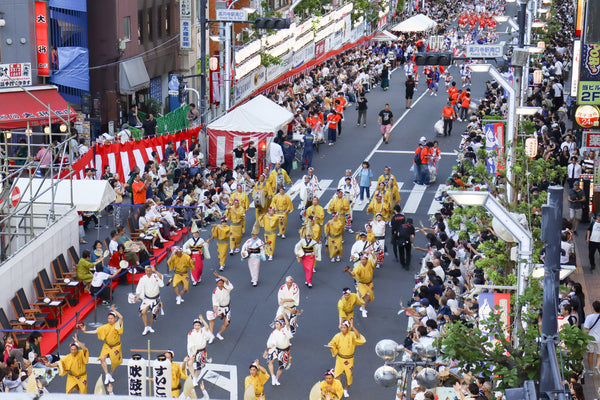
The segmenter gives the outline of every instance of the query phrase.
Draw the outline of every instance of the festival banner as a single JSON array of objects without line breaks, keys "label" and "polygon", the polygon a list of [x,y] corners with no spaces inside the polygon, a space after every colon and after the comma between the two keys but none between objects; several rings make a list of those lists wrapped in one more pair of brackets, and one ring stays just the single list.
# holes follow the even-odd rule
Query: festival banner
[{"label": "festival banner", "polygon": [[[510,318],[509,314],[510,310],[510,294],[506,293],[481,293],[478,295],[479,307],[479,321],[483,321],[489,318],[491,312],[500,313],[500,320],[508,338],[510,335]],[[500,306],[500,310],[495,310],[496,306]]]},{"label": "festival banner", "polygon": [[499,171],[504,169],[504,125],[502,122],[492,123],[485,124],[484,130],[486,151],[489,153],[495,151],[497,156],[491,157],[493,156],[488,157],[486,163],[488,173],[493,174],[499,173]]},{"label": "festival banner", "polygon": [[172,392],[171,387],[172,380],[171,371],[171,361],[167,360],[165,356],[161,355],[154,361],[152,366],[153,376],[154,397],[164,398],[167,397],[171,397]]},{"label": "festival banner", "polygon": [[38,76],[50,76],[49,59],[49,46],[48,35],[47,12],[47,3],[44,1],[35,1],[35,21],[36,43],[37,62]]},{"label": "festival banner", "polygon": [[145,396],[146,394],[147,363],[140,355],[134,354],[131,360],[129,360],[127,368],[128,368],[128,378],[129,396]]}]

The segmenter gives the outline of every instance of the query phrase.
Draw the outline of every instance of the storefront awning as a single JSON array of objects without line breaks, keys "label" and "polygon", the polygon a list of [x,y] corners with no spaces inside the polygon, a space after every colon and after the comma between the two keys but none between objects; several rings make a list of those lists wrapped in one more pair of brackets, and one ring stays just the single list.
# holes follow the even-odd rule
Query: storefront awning
[{"label": "storefront awning", "polygon": [[48,85],[42,86],[37,86],[27,87],[28,93],[19,88],[13,88],[0,90],[0,129],[6,129],[23,128],[28,126],[35,126],[48,125],[49,121],[49,115],[52,124],[63,122],[55,115],[57,114],[65,120],[75,121],[76,113],[67,103],[58,92],[56,86]]},{"label": "storefront awning", "polygon": [[119,78],[120,94],[132,94],[137,91],[149,86],[150,79],[142,57],[138,57],[119,63]]}]

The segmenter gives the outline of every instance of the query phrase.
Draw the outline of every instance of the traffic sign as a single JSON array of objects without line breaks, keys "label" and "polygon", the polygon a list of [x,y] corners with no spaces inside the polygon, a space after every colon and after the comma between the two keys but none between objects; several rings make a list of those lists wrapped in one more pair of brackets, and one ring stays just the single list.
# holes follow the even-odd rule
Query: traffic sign
[{"label": "traffic sign", "polygon": [[467,45],[466,52],[466,58],[499,58],[503,56],[503,45]]},{"label": "traffic sign", "polygon": [[247,21],[247,10],[225,9],[216,9],[216,20],[221,20],[232,21],[243,22]]},{"label": "traffic sign", "polygon": [[11,202],[13,207],[16,207],[20,200],[21,196],[21,195],[19,187],[15,187],[12,192],[11,195]]}]

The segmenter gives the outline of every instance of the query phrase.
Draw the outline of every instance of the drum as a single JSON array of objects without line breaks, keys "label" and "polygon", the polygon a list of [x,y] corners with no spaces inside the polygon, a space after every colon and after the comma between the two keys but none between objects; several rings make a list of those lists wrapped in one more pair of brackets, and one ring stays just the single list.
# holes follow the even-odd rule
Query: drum
[{"label": "drum", "polygon": [[263,189],[259,189],[261,190],[257,190],[256,197],[257,197],[255,200],[257,203],[261,208],[265,208],[267,206],[266,191]]}]

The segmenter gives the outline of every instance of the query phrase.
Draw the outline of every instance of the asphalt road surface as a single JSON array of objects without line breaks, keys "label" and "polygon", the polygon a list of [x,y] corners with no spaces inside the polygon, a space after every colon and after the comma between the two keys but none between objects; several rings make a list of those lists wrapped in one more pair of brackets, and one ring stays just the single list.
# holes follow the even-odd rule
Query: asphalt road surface
[{"label": "asphalt road surface", "polygon": [[[350,248],[354,242],[354,236],[346,233],[343,260],[339,263],[330,263],[325,251],[313,279],[314,288],[310,289],[303,285],[304,273],[293,253],[300,226],[298,212],[294,211],[289,220],[287,239],[277,239],[274,261],[262,263],[258,288],[251,286],[247,263],[237,255],[228,257],[224,274],[235,287],[231,294],[232,323],[224,335],[225,341],[216,340],[206,348],[213,364],[204,379],[211,399],[242,399],[244,381],[250,363],[257,358],[266,366],[262,356],[277,306],[277,291],[287,275],[292,275],[299,285],[301,293],[300,308],[305,312],[299,319],[299,327],[292,341],[292,367],[280,377],[281,386],[265,385],[266,399],[306,400],[313,384],[322,379],[324,371],[334,367],[335,360],[325,346],[338,331],[337,303],[343,287],[352,287],[353,281],[349,275],[341,272],[348,262]],[[353,104],[347,108],[342,134],[335,146],[322,146],[313,159],[313,166],[322,186],[321,205],[325,206],[334,194],[337,183],[347,168],[355,171],[365,159],[369,160],[376,180],[386,165],[391,167],[400,187],[401,203],[407,217],[412,217],[416,225],[421,221],[427,226],[429,215],[440,206],[434,199],[435,193],[445,181],[456,161],[453,151],[458,145],[466,122],[455,122],[452,136],[438,138],[442,152],[437,182],[426,188],[414,184],[410,169],[414,151],[421,136],[435,140],[434,126],[448,97],[442,83],[438,97],[425,94],[424,76],[420,81],[410,110],[405,109],[404,90],[405,72],[399,67],[391,76],[390,90],[384,91],[376,86],[368,95],[368,123],[366,128],[355,125],[357,113]],[[414,250],[411,270],[405,271],[394,261],[393,254],[386,256],[382,269],[375,270],[375,300],[368,308],[368,318],[361,318],[359,310],[355,312],[355,325],[368,341],[355,351],[354,382],[349,391],[351,399],[392,399],[395,395],[395,389],[379,387],[374,381],[373,372],[384,363],[374,353],[375,344],[381,339],[390,338],[402,343],[405,337],[407,322],[405,314],[398,316],[399,301],[410,297],[422,252]],[[149,340],[152,349],[175,350],[175,360],[180,361],[186,356],[186,335],[192,328],[193,319],[211,309],[211,294],[216,285],[212,273],[218,267],[216,243],[210,242],[211,260],[205,260],[202,282],[185,295],[183,304],[176,306],[173,288],[162,288],[161,295],[166,313],[153,324],[157,333],[142,336],[143,325],[138,313],[138,306],[126,303],[130,287],[120,286],[114,291],[114,301],[124,318],[125,333],[122,337],[124,359],[131,358],[131,349],[146,349]],[[381,144],[377,114],[388,102],[394,115],[394,127],[388,144]],[[121,365],[114,374],[116,394],[127,394],[127,368]],[[99,354],[102,343],[93,335],[80,334],[80,339],[89,347],[92,363]],[[482,97],[486,75],[473,74],[473,99]],[[89,392],[102,371],[99,364],[88,365]],[[354,213],[354,230],[359,231],[369,218],[364,209]],[[64,392],[65,378],[58,377],[52,382],[49,389],[53,392]],[[254,222],[254,210],[250,209],[247,216],[245,241]],[[98,320],[105,321],[107,308],[98,305]],[[294,182],[300,180],[304,172],[296,169],[291,176]],[[460,86],[458,67],[454,65],[450,70]],[[425,241],[423,235],[417,234],[415,243],[421,247]],[[61,355],[68,353],[68,340],[60,348]],[[200,237],[209,238],[210,230],[203,230]],[[164,273],[168,269],[164,262],[157,268]],[[296,209],[299,201],[297,196],[293,201]],[[93,322],[93,313],[85,322]]]}]

